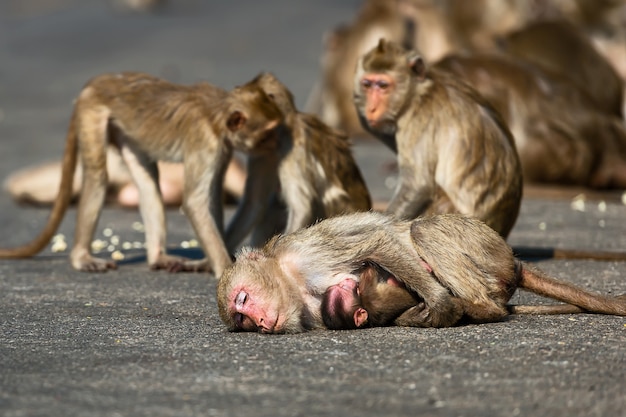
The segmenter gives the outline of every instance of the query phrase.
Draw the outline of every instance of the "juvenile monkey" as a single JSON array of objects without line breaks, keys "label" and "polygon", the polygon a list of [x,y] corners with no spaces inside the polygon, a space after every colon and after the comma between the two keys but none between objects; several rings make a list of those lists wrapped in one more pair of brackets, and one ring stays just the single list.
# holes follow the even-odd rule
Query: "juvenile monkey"
[{"label": "juvenile monkey", "polygon": [[[278,144],[276,131],[283,119],[281,112],[254,81],[228,92],[206,83],[189,86],[177,85],[143,73],[120,73],[96,76],[86,84],[76,101],[68,132],[60,190],[45,228],[32,242],[17,248],[0,250],[1,258],[20,258],[32,256],[42,250],[58,227],[70,202],[72,183],[78,155],[82,158],[83,182],[77,214],[74,244],[70,254],[71,265],[79,271],[105,271],[116,267],[114,262],[93,257],[90,252],[91,241],[104,201],[107,181],[106,148],[109,142],[118,148],[139,190],[140,208],[146,231],[147,259],[151,268],[173,271],[188,270],[213,270],[218,277],[231,260],[222,238],[223,209],[221,201],[224,172],[234,148],[255,154],[275,152]],[[157,160],[184,162],[184,188],[183,207],[193,226],[206,257],[201,260],[190,260],[168,255],[165,249],[166,235],[164,210],[158,185]]]},{"label": "juvenile monkey", "polygon": [[[424,307],[424,301],[416,294],[410,291],[386,271],[375,264],[371,264],[358,273],[347,276],[343,281],[328,288],[323,296],[321,304],[321,315],[326,327],[333,330],[348,330],[366,327],[373,327],[394,325],[405,326],[419,325],[419,321],[415,325],[411,317],[417,311],[421,311]],[[506,305],[507,311],[511,314],[564,314],[585,313],[585,309],[569,304],[555,305],[531,306]],[[481,305],[476,306],[471,302],[463,300],[458,300],[463,309],[462,321],[480,323],[482,319]],[[420,263],[432,274],[432,269],[421,259]],[[626,302],[626,294],[615,298]]]},{"label": "juvenile monkey", "polygon": [[323,295],[321,303],[321,315],[325,326],[330,329],[337,330],[343,329],[348,330],[367,326],[371,327],[389,325],[396,318],[405,311],[421,302],[417,295],[407,291],[403,284],[378,266],[369,262],[363,269],[354,274],[347,275],[340,283],[329,287]]},{"label": "juvenile monkey", "polygon": [[354,85],[354,100],[362,125],[398,153],[399,180],[387,211],[401,219],[411,219],[420,215],[456,212],[473,216],[484,221],[504,237],[508,236],[517,218],[521,202],[522,190],[521,168],[512,135],[502,118],[485,99],[469,86],[446,73],[433,68],[428,68],[417,51],[406,50],[398,44],[381,39],[378,45],[361,57],[356,70]]},{"label": "juvenile monkey", "polygon": [[[410,222],[372,211],[327,219],[288,235],[275,236],[261,249],[244,248],[237,256],[236,261],[225,270],[218,284],[217,295],[220,316],[230,331],[258,331],[266,333],[293,333],[323,326],[321,307],[322,298],[329,287],[340,283],[348,276],[356,276],[364,263],[375,263],[421,300],[395,320],[395,324],[425,327],[443,327],[456,325],[464,315],[476,322],[499,321],[509,313],[507,303],[518,287],[579,307],[589,312],[620,315],[626,315],[626,301],[589,292],[572,284],[552,278],[516,259],[503,238],[480,220],[455,214],[426,217]],[[532,312],[532,306],[526,310]]]},{"label": "juvenile monkey", "polygon": [[[284,116],[285,129],[281,131],[281,144],[275,155],[261,154],[248,157],[247,178],[244,195],[237,210],[226,231],[227,248],[233,250],[254,227],[251,244],[256,247],[266,242],[277,231],[267,225],[277,225],[277,230],[290,233],[323,218],[360,211],[368,211],[371,207],[371,199],[363,177],[352,155],[347,136],[335,129],[329,127],[313,115],[299,112],[296,108],[292,94],[272,73],[262,73],[254,80],[278,107]],[[271,201],[282,200],[287,205],[287,224],[281,228],[275,213],[283,214],[281,210],[268,209]],[[274,190],[270,194],[265,190]]]}]

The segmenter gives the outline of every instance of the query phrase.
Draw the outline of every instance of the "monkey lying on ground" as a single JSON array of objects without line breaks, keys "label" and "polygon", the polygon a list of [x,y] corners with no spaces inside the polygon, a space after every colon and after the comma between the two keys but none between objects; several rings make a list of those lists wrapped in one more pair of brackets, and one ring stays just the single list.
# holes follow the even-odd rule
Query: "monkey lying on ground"
[{"label": "monkey lying on ground", "polygon": [[[114,262],[93,257],[90,252],[91,241],[105,199],[107,179],[106,150],[109,143],[118,148],[139,191],[141,212],[146,232],[147,259],[151,268],[173,271],[187,270],[204,271],[213,270],[218,277],[232,261],[222,238],[223,221],[222,188],[224,173],[234,149],[255,154],[276,152],[278,146],[277,131],[283,120],[282,113],[254,81],[228,92],[206,83],[189,86],[177,85],[143,73],[101,74],[87,83],[76,101],[68,132],[60,191],[44,230],[30,243],[17,248],[0,250],[0,258],[20,258],[32,256],[40,251],[50,240],[63,218],[71,198],[72,185],[78,154],[83,162],[83,182],[77,214],[74,243],[70,256],[72,267],[85,271],[105,271],[116,267]],[[184,196],[183,207],[193,226],[206,257],[201,260],[191,260],[168,255],[165,250],[166,234],[164,209],[158,184],[157,160],[184,162]]]},{"label": "monkey lying on ground", "polygon": [[[465,316],[476,322],[498,321],[510,313],[506,304],[518,287],[597,313],[626,315],[626,300],[592,293],[569,283],[554,279],[515,258],[511,249],[499,235],[479,220],[454,214],[427,217],[405,222],[373,211],[331,218],[287,235],[276,236],[260,249],[245,248],[238,254],[235,262],[225,270],[218,284],[218,305],[221,318],[230,331],[258,331],[266,333],[293,333],[323,326],[321,303],[325,292],[348,277],[357,276],[364,263],[376,264],[423,301],[405,311],[395,323],[423,327],[445,327],[455,325]],[[519,307],[531,314],[535,307]]]},{"label": "monkey lying on ground", "polygon": [[377,265],[369,262],[354,274],[346,275],[341,282],[328,288],[323,295],[321,303],[321,313],[324,324],[327,328],[335,330],[343,329],[347,330],[369,326],[373,327],[389,325],[403,312],[423,302],[417,295],[408,291],[404,285]]},{"label": "monkey lying on ground", "polygon": [[[247,170],[248,174],[243,197],[226,231],[226,241],[228,249],[233,250],[252,229],[251,246],[260,246],[277,232],[290,233],[323,218],[360,211],[368,211],[371,207],[371,199],[364,180],[350,149],[350,143],[346,135],[335,129],[329,127],[314,115],[298,112],[292,93],[272,73],[262,73],[254,80],[278,107],[284,116],[285,129],[281,130],[280,144],[276,153],[252,155],[248,158]],[[275,207],[270,208],[270,204],[277,201],[283,202],[287,207],[287,218],[286,225],[281,221],[285,211]]]},{"label": "monkey lying on ground", "polygon": [[395,43],[380,39],[379,44],[360,58],[355,75],[354,100],[363,126],[397,152],[399,173],[398,184],[386,211],[402,219],[412,219],[424,214],[460,213],[481,219],[504,237],[508,236],[518,216],[522,194],[522,176],[520,163],[512,135],[499,113],[471,87],[448,73],[434,68],[428,68],[417,51],[407,50]]},{"label": "monkey lying on ground", "polygon": [[[401,326],[413,326],[412,315],[424,308],[424,301],[415,293],[406,289],[403,284],[377,265],[371,263],[355,274],[349,275],[341,282],[328,288],[323,296],[321,304],[321,311],[323,322],[327,328],[335,330],[347,330],[368,327],[373,327],[394,325]],[[570,304],[531,306],[505,305],[509,314],[569,314],[591,312]],[[458,323],[483,323],[482,313],[472,302],[465,302],[461,299],[460,303],[463,307],[463,315]],[[421,259],[420,264],[433,275],[433,270]],[[626,294],[615,298],[626,302]],[[518,287],[523,289],[523,284]],[[493,321],[490,317],[487,321]]]},{"label": "monkey lying on ground", "polygon": [[[23,168],[12,173],[4,180],[3,187],[11,196],[14,200],[20,204],[43,206],[52,205],[57,198],[62,174],[62,160],[46,162],[33,166]],[[117,148],[109,144],[107,148],[107,194],[105,204],[118,205],[122,207],[138,207],[140,199],[138,190]],[[182,163],[158,162],[159,179],[159,186],[164,206],[177,207],[182,204],[184,185],[184,167]],[[245,179],[245,169],[238,158],[232,158],[228,166],[224,180],[225,201],[239,200],[243,194]],[[72,185],[72,203],[77,202],[82,182],[82,165],[79,160]]]}]

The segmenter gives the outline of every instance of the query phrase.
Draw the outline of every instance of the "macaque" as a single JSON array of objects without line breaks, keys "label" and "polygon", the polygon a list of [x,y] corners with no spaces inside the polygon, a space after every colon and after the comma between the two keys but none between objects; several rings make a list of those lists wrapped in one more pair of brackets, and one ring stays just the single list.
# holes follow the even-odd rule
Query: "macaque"
[{"label": "macaque", "polygon": [[[225,270],[218,283],[217,296],[220,317],[230,331],[257,331],[265,333],[293,333],[324,327],[321,310],[321,301],[328,288],[352,277],[357,277],[364,264],[376,264],[421,300],[395,320],[395,324],[425,327],[444,327],[456,325],[465,315],[475,322],[499,321],[509,314],[507,303],[518,287],[576,306],[588,312],[619,315],[626,315],[626,300],[595,294],[563,281],[552,278],[527,264],[517,260],[503,238],[484,223],[474,218],[453,214],[424,217],[413,221],[405,221],[378,212],[366,212],[330,218],[290,234],[276,236],[260,249],[244,248],[237,254],[236,261]],[[534,307],[526,306],[527,312]]]},{"label": "macaque", "polygon": [[[321,304],[321,313],[324,324],[330,330],[349,330],[366,327],[375,327],[395,325],[402,326],[413,326],[412,315],[424,308],[424,302],[417,294],[407,290],[405,286],[388,273],[378,266],[371,263],[356,275],[347,276],[343,281],[328,288],[323,296]],[[559,305],[541,305],[531,306],[505,305],[509,314],[568,314],[583,313],[587,311],[572,304],[561,304]],[[459,323],[465,322],[476,323],[482,322],[482,305],[475,306],[473,302],[459,301],[463,307],[463,315]],[[432,273],[432,268],[421,259],[422,266]],[[626,295],[615,297],[626,302]]]},{"label": "macaque", "polygon": [[[371,207],[370,195],[360,171],[352,155],[348,138],[342,133],[326,125],[313,115],[300,112],[296,109],[292,93],[271,73],[263,73],[254,80],[278,107],[285,117],[282,141],[277,152],[271,155],[263,154],[248,157],[248,175],[243,198],[226,232],[227,247],[233,251],[255,225],[251,240],[253,246],[260,246],[278,231],[290,233],[323,218],[360,211],[368,211]],[[287,222],[284,226],[275,217],[284,213],[269,205],[275,200],[284,201],[287,207]],[[266,193],[269,188],[275,192]]]},{"label": "macaque", "polygon": [[[3,188],[14,200],[20,204],[43,206],[52,205],[56,199],[61,181],[62,171],[62,164],[60,160],[46,162],[33,166],[25,167],[14,172],[7,177],[3,183]],[[108,145],[106,158],[107,180],[106,204],[136,208],[139,204],[139,192],[117,148],[112,145]],[[182,163],[174,163],[158,161],[159,185],[164,206],[177,207],[182,203],[184,184],[184,167]],[[224,181],[225,202],[236,201],[242,197],[245,180],[245,168],[237,158],[232,158],[226,171]],[[82,182],[82,163],[78,161],[72,185],[71,199],[72,203],[76,202],[79,196]]]},{"label": "macaque", "polygon": [[323,295],[321,303],[321,313],[324,324],[328,329],[337,330],[341,329],[348,330],[369,326],[373,327],[388,325],[405,311],[421,302],[417,295],[407,291],[404,285],[377,265],[368,262],[357,274],[348,275],[338,284],[329,287]]},{"label": "macaque", "polygon": [[[233,150],[237,149],[253,155],[276,152],[278,144],[277,131],[283,121],[282,113],[254,81],[228,92],[206,83],[189,86],[177,85],[143,73],[118,73],[97,76],[87,83],[76,101],[68,132],[60,191],[44,230],[32,242],[17,248],[0,250],[0,258],[22,258],[35,255],[48,243],[63,218],[71,198],[72,183],[78,156],[82,159],[83,181],[77,213],[74,244],[70,254],[71,265],[77,270],[99,272],[117,268],[114,262],[92,256],[90,248],[94,232],[105,198],[107,179],[106,150],[109,143],[118,148],[139,191],[140,209],[146,232],[147,261],[151,268],[172,271],[213,271],[218,277],[232,261],[222,238],[223,209],[222,204],[222,186],[224,174]],[[183,208],[190,220],[206,257],[200,260],[191,260],[168,255],[165,250],[166,234],[164,209],[158,184],[157,160],[184,163],[184,195]]]},{"label": "macaque", "polygon": [[611,63],[601,55],[583,31],[567,21],[540,21],[531,24],[506,36],[501,42],[501,47],[506,53],[532,63],[569,79],[592,98],[598,108],[607,113],[622,118],[623,91],[624,87],[623,81]]},{"label": "macaque", "polygon": [[355,65],[359,57],[377,43],[379,38],[383,37],[400,42],[410,42],[407,25],[409,23],[397,7],[398,0],[366,0],[356,16],[353,22],[339,26],[325,35],[324,50],[321,60],[321,80],[314,88],[305,106],[306,111],[317,114],[323,122],[333,127],[342,129],[350,135],[361,135],[365,133],[360,124],[352,100],[352,83]]},{"label": "macaque", "polygon": [[526,182],[578,185],[594,188],[626,188],[626,130],[621,119],[598,109],[594,101],[567,78],[527,64],[510,56],[491,54],[476,54],[472,55],[450,55],[434,65],[437,69],[446,71],[467,82],[496,108],[512,131],[522,168],[523,177]]},{"label": "macaque", "polygon": [[518,216],[522,194],[522,182],[521,167],[512,135],[502,118],[492,106],[470,86],[450,75],[435,68],[428,68],[417,51],[404,49],[398,44],[381,39],[378,45],[360,59],[355,76],[354,99],[362,125],[397,152],[399,173],[398,185],[386,211],[402,219],[411,219],[421,215],[455,212],[473,216],[484,221],[504,237],[508,236]]}]

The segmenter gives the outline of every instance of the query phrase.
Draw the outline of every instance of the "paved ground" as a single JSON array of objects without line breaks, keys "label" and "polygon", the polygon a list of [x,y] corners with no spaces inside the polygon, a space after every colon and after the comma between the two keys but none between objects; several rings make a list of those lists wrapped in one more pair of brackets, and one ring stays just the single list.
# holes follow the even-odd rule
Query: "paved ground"
[{"label": "paved ground", "polygon": [[[138,250],[127,250],[128,259],[117,271],[104,274],[77,273],[70,268],[64,255],[47,251],[32,260],[0,261],[0,416],[185,416],[190,415],[323,416],[329,415],[519,416],[626,416],[626,318],[589,315],[550,317],[514,317],[503,323],[436,330],[391,328],[343,332],[318,331],[296,336],[271,336],[227,333],[217,316],[214,278],[199,274],[172,275],[148,271]],[[227,88],[251,78],[260,70],[272,70],[292,88],[301,106],[314,82],[323,31],[350,16],[357,2],[239,1],[235,3],[179,0],[160,14],[145,16],[119,14],[97,0],[3,0],[0,11],[0,179],[19,167],[60,157],[72,98],[89,77],[108,70],[143,70],[185,83],[205,79]],[[626,251],[626,208],[613,193],[604,203],[587,200],[584,211],[572,210],[569,199],[527,198],[510,240],[514,246],[552,246]],[[541,261],[541,268],[585,287],[616,294],[626,292],[626,264],[617,262]],[[19,208],[4,194],[0,194],[0,247],[23,243],[36,234],[47,217],[47,209]],[[354,149],[376,199],[390,197],[380,165],[393,157],[376,142],[359,142]],[[130,226],[139,219],[137,212],[108,208],[101,219],[99,237],[107,227],[124,242],[142,241],[142,235]],[[184,217],[176,210],[168,211],[171,247],[180,249],[181,242],[194,237]],[[74,210],[60,228],[71,237]],[[513,302],[543,301],[524,294],[515,296]]]}]

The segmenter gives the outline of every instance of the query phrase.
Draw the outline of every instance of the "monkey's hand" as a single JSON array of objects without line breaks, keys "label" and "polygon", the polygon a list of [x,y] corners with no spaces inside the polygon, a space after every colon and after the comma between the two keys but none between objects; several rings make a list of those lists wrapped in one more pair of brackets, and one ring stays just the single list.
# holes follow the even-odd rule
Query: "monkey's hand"
[{"label": "monkey's hand", "polygon": [[437,304],[433,306],[429,306],[425,302],[421,302],[414,306],[408,309],[397,318],[394,322],[395,325],[409,327],[449,327],[454,325],[460,320],[464,313],[463,307],[460,299],[451,296],[443,302]]}]

